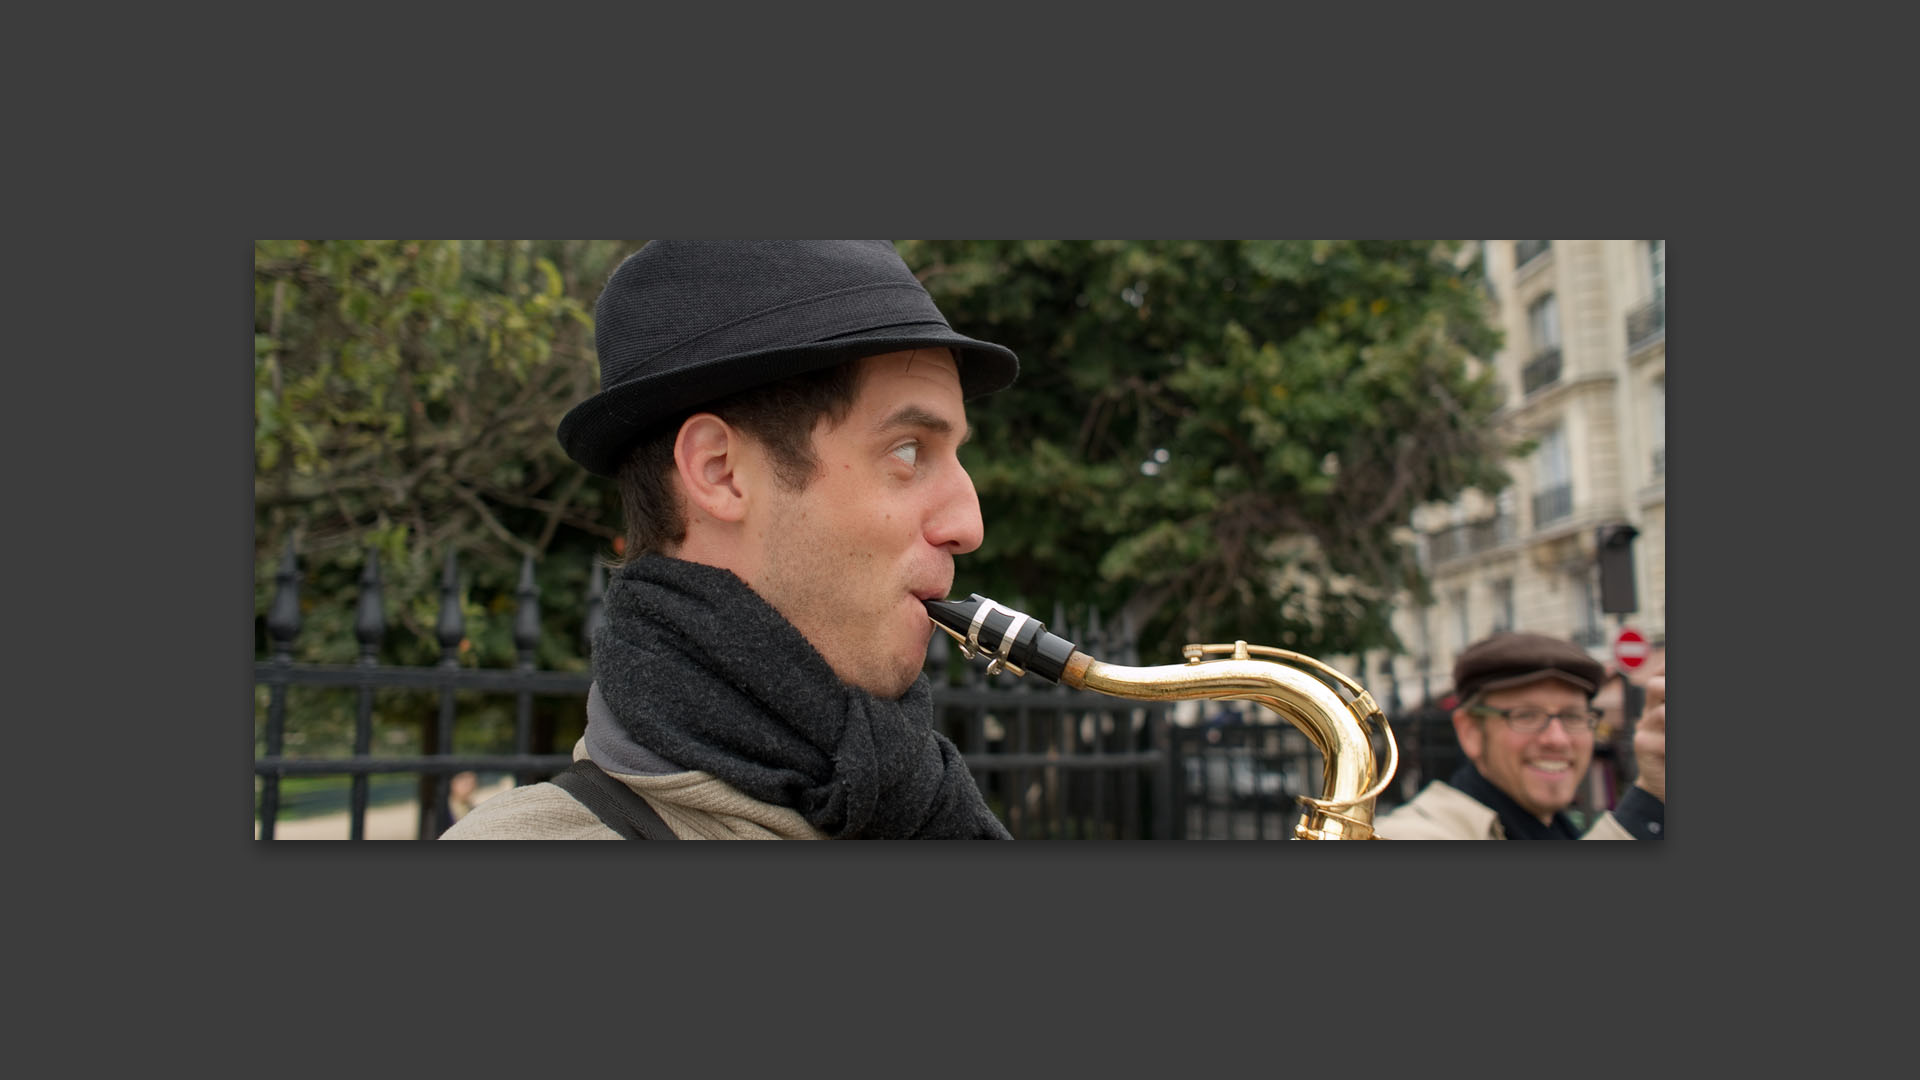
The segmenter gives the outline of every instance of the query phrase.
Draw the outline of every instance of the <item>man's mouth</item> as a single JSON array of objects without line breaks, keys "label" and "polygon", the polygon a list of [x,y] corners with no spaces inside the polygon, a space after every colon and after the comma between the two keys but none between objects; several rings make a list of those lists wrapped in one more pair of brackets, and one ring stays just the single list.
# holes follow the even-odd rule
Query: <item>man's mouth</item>
[{"label": "man's mouth", "polygon": [[1571,762],[1565,761],[1531,761],[1528,766],[1534,769],[1552,774],[1561,774],[1571,770]]}]

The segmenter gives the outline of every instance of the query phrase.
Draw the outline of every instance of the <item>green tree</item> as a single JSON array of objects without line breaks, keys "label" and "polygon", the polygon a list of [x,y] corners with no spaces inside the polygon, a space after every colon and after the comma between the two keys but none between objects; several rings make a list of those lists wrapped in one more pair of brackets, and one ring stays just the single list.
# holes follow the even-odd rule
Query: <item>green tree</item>
[{"label": "green tree", "polygon": [[1476,263],[1456,262],[1457,245],[1430,241],[902,241],[899,246],[956,329],[1010,346],[1022,357],[1017,385],[970,407],[976,435],[967,452],[988,526],[984,548],[964,562],[955,592],[979,591],[1049,617],[1056,606],[1124,613],[1142,633],[1143,654],[1163,656],[1183,641],[1243,638],[1321,655],[1400,647],[1389,624],[1394,593],[1427,587],[1402,531],[1415,507],[1475,487],[1495,492],[1508,483],[1502,460],[1512,451],[1489,423],[1500,397],[1490,375],[1471,373],[1468,359],[1490,357],[1500,339],[1485,319]]},{"label": "green tree", "polygon": [[[972,406],[976,440],[965,450],[989,522],[985,548],[965,561],[956,589],[987,593],[1050,618],[1055,605],[1127,613],[1157,656],[1184,640],[1242,638],[1327,655],[1396,646],[1387,621],[1395,591],[1426,586],[1398,532],[1418,504],[1503,487],[1506,446],[1491,424],[1498,389],[1467,363],[1496,349],[1472,266],[1448,242],[1382,241],[900,241],[899,247],[957,328],[1010,345],[1023,359],[1019,383]],[[255,260],[256,615],[265,616],[286,538],[299,540],[306,616],[299,659],[344,663],[356,655],[353,602],[366,549],[379,550],[392,631],[383,657],[389,663],[436,663],[441,560],[459,553],[469,640],[463,663],[507,667],[521,558],[535,557],[546,628],[538,660],[543,668],[582,669],[579,603],[592,562],[621,532],[615,491],[565,458],[552,434],[561,414],[595,389],[590,310],[606,275],[639,241],[260,241]]]},{"label": "green tree", "polygon": [[[255,253],[255,504],[257,653],[267,651],[264,624],[281,555],[290,536],[301,554],[303,624],[297,659],[348,663],[360,650],[352,631],[361,570],[369,549],[378,552],[389,628],[383,660],[405,664],[436,663],[441,570],[448,552],[458,555],[467,633],[462,663],[510,667],[516,656],[512,630],[522,558],[535,558],[546,623],[537,661],[545,668],[584,668],[578,623],[592,559],[620,533],[617,501],[610,488],[566,459],[552,434],[563,411],[595,389],[591,304],[608,271],[636,241],[258,241]],[[510,706],[496,702],[491,723],[462,721],[461,735],[492,739]],[[328,709],[330,728],[344,725],[347,704]]]}]

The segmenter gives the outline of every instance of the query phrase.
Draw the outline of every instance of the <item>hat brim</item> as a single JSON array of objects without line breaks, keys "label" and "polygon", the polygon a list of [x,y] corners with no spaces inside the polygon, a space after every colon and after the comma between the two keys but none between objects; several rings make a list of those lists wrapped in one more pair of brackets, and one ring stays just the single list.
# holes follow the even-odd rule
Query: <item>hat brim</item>
[{"label": "hat brim", "polygon": [[774,381],[848,361],[916,347],[947,347],[956,353],[964,398],[971,399],[1011,386],[1019,371],[1015,354],[1004,347],[966,337],[939,323],[920,323],[870,329],[803,345],[735,354],[635,378],[583,400],[564,416],[555,433],[569,457],[598,476],[614,477],[633,446],[659,424],[706,403]]}]

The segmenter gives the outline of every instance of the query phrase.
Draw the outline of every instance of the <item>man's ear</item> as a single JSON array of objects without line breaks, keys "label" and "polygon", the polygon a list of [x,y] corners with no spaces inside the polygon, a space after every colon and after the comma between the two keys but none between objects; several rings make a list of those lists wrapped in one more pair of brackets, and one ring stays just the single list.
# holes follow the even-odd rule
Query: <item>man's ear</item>
[{"label": "man's ear", "polygon": [[1463,707],[1454,710],[1451,717],[1457,739],[1466,757],[1478,766],[1483,746],[1485,733],[1480,721]]},{"label": "man's ear", "polygon": [[745,517],[747,499],[741,471],[744,461],[745,443],[741,435],[716,414],[698,413],[688,418],[680,427],[674,446],[675,467],[690,510],[701,512],[722,522],[738,522]]}]

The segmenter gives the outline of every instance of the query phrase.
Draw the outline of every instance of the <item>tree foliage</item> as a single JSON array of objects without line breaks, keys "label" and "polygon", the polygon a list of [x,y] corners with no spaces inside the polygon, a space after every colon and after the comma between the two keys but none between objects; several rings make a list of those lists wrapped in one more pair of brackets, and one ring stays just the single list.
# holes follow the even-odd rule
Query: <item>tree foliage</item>
[{"label": "tree foliage", "polygon": [[[1127,613],[1156,655],[1183,640],[1247,639],[1324,655],[1395,646],[1387,619],[1395,591],[1425,585],[1400,531],[1418,504],[1505,486],[1504,446],[1490,424],[1497,389],[1467,363],[1494,350],[1473,265],[1458,266],[1446,242],[1378,241],[901,241],[898,245],[957,329],[1013,347],[1023,364],[1016,386],[970,405],[976,439],[964,450],[988,522],[986,546],[962,561],[956,591],[981,591],[1049,618],[1055,606]],[[289,535],[298,539],[304,577],[300,659],[344,663],[357,655],[353,605],[366,550],[379,551],[390,627],[386,663],[436,663],[440,571],[449,550],[460,557],[467,664],[511,666],[515,593],[523,557],[535,558],[546,628],[537,662],[545,668],[582,669],[581,605],[591,564],[622,532],[615,491],[565,458],[553,435],[561,415],[596,388],[590,311],[605,276],[639,241],[260,241],[255,254],[255,501],[257,625],[271,604],[275,570]]]},{"label": "tree foliage", "polygon": [[967,449],[988,529],[983,549],[964,561],[957,589],[1019,601],[1044,618],[1058,605],[1124,612],[1157,655],[1183,641],[1246,639],[1324,655],[1398,646],[1389,624],[1394,593],[1427,588],[1403,531],[1415,507],[1475,487],[1495,492],[1507,484],[1502,461],[1508,450],[1489,422],[1500,401],[1491,376],[1472,374],[1468,359],[1490,356],[1500,340],[1486,320],[1475,265],[1456,266],[1454,245],[1430,241],[902,241],[900,248],[957,330],[1013,347],[1023,366],[1017,385],[969,407],[976,438]]},{"label": "tree foliage", "polygon": [[332,561],[357,571],[366,549],[378,550],[395,620],[428,640],[438,612],[437,583],[444,553],[455,550],[466,566],[513,589],[522,555],[543,556],[559,542],[587,546],[619,535],[617,514],[609,515],[605,492],[563,455],[552,434],[562,412],[595,388],[590,314],[593,295],[623,247],[619,242],[571,243],[422,241],[263,241],[255,246],[255,489],[257,580],[272,582],[271,566],[289,533],[295,534],[310,577]]},{"label": "tree foliage", "polygon": [[567,460],[553,436],[561,414],[596,388],[590,310],[605,276],[635,241],[288,241],[256,243],[254,384],[256,652],[268,651],[264,623],[288,538],[299,548],[303,618],[297,659],[349,663],[360,651],[353,630],[360,575],[369,551],[378,553],[388,628],[382,659],[403,664],[437,663],[442,570],[448,554],[457,556],[465,637],[458,655],[467,666],[505,667],[517,659],[512,632],[522,560],[533,557],[544,603],[540,667],[584,669],[580,622],[591,562],[621,530],[612,489]]}]

